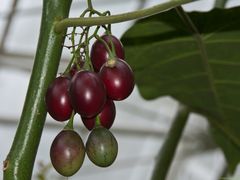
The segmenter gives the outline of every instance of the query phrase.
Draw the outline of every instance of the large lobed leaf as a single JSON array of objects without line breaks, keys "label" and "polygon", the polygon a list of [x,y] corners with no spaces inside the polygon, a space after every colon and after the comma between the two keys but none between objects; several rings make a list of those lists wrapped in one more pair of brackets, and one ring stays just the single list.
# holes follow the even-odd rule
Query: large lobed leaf
[{"label": "large lobed leaf", "polygon": [[233,171],[240,160],[240,20],[239,16],[240,12],[240,8],[233,8],[231,9],[215,9],[209,12],[192,12],[188,14],[198,30],[203,42],[207,57],[204,57],[196,39],[187,26],[182,21],[175,10],[171,10],[137,22],[123,36],[122,41],[125,47],[126,53],[126,58],[133,70],[135,75],[137,85],[142,96],[146,99],[153,99],[165,95],[169,95],[188,106],[194,110],[206,116],[214,130],[212,132],[217,142],[222,148],[230,165],[230,170]]}]

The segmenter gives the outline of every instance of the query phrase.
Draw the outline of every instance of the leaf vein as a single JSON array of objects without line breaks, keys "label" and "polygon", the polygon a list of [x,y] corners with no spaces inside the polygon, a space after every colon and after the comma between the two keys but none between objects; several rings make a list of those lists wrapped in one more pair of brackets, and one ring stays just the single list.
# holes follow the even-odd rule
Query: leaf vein
[{"label": "leaf vein", "polygon": [[159,63],[160,62],[155,62],[162,65],[165,65],[172,62],[179,60],[184,58],[193,56],[200,53],[198,52],[200,51],[193,51],[191,52],[185,53],[181,53],[180,55],[167,59],[164,60]]},{"label": "leaf vein", "polygon": [[221,104],[222,108],[231,110],[235,111],[240,112],[240,108],[226,104]]},{"label": "leaf vein", "polygon": [[226,80],[215,80],[214,83],[218,85],[240,85],[240,81]]},{"label": "leaf vein", "polygon": [[240,63],[239,62],[235,62],[223,61],[214,60],[210,60],[209,63],[212,64],[226,65],[235,66],[240,66]]},{"label": "leaf vein", "polygon": [[218,40],[205,41],[206,44],[210,44],[221,43],[240,43],[240,39],[216,39]]},{"label": "leaf vein", "polygon": [[236,21],[230,23],[227,23],[223,26],[217,29],[211,33],[207,34],[204,36],[202,35],[204,41],[206,41],[206,40],[211,38],[211,37],[215,35],[213,34],[217,34],[216,33],[221,31],[222,30],[232,26],[232,25],[239,24],[239,22],[240,20]]}]

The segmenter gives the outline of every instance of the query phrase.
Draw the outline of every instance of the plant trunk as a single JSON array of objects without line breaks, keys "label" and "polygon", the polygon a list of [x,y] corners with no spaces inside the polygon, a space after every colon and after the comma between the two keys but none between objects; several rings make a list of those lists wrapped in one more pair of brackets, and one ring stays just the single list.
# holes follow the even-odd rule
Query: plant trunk
[{"label": "plant trunk", "polygon": [[189,116],[190,112],[187,106],[180,105],[179,109],[170,129],[159,153],[157,158],[156,159],[156,163],[153,172],[151,180],[165,180],[170,167],[174,157],[178,144],[180,140]]},{"label": "plant trunk", "polygon": [[43,7],[41,27],[38,45],[31,77],[26,97],[24,106],[21,117],[11,149],[4,163],[4,180],[30,180],[31,178],[35,159],[46,117],[46,111],[44,99],[46,90],[50,82],[55,78],[57,71],[61,55],[65,31],[61,34],[56,34],[54,31],[54,24],[56,21],[67,17],[68,15],[71,4],[71,0],[43,0]]}]

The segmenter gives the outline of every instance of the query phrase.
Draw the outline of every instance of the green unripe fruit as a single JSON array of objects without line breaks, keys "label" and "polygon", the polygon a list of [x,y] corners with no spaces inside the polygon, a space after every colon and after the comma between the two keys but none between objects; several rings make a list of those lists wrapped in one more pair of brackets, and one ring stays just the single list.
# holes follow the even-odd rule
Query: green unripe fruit
[{"label": "green unripe fruit", "polygon": [[103,127],[97,127],[93,129],[89,135],[88,139],[86,143],[86,152],[90,160],[96,165],[102,167],[107,167],[111,165],[115,160],[117,156],[118,150],[118,145],[117,141],[111,132],[107,129]]}]

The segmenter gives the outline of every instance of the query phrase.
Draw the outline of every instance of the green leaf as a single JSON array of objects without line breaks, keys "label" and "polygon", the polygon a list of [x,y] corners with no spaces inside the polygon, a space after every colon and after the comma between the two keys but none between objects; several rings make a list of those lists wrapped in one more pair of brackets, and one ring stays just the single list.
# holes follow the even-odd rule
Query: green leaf
[{"label": "green leaf", "polygon": [[[126,52],[126,60],[133,69],[137,85],[142,96],[146,99],[153,99],[162,96],[169,95],[177,100],[193,109],[193,110],[206,116],[212,126],[218,133],[212,134],[225,143],[219,143],[225,154],[228,161],[231,165],[232,172],[235,168],[238,161],[239,164],[240,150],[240,65],[240,8],[225,9],[215,9],[209,12],[192,12],[188,14],[199,33],[192,33],[191,29],[181,19],[175,9],[149,18],[139,21],[128,30],[124,35],[122,39]],[[229,148],[236,153],[231,154]],[[231,143],[232,147],[225,147]],[[201,43],[197,37],[200,37]],[[206,52],[205,56],[203,51]]]}]

